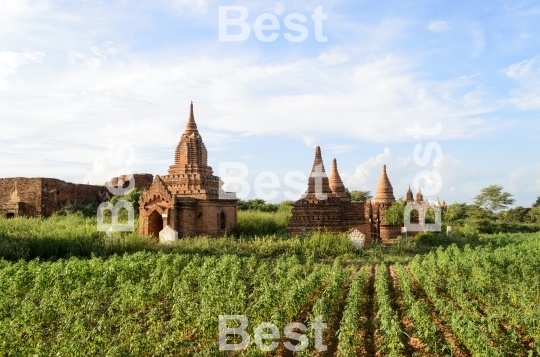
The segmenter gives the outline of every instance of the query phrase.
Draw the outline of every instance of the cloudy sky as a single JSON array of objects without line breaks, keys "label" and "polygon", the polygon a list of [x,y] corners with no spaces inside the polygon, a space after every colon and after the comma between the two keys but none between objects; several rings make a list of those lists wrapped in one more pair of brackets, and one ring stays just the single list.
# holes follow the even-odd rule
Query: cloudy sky
[{"label": "cloudy sky", "polygon": [[[260,172],[272,171],[281,185],[275,202],[285,198],[283,192],[300,193],[284,184],[286,175],[296,171],[297,182],[310,171],[315,146],[320,144],[328,172],[335,156],[346,187],[374,191],[384,163],[397,196],[404,195],[409,182],[449,202],[469,202],[485,186],[498,183],[515,195],[517,205],[530,206],[540,193],[540,5],[534,1],[387,1],[383,0],[302,2],[181,0],[91,0],[72,2],[61,0],[0,0],[0,177],[56,177],[67,181],[103,184],[109,177],[126,172],[164,174],[172,163],[174,149],[185,126],[190,102],[194,101],[196,122],[209,151],[209,161],[217,174],[220,162],[241,162],[249,171],[250,197],[255,197],[254,184]],[[250,34],[244,41],[220,41],[219,6],[245,6]],[[277,17],[279,29],[259,31],[257,17]],[[326,17],[319,31],[312,16],[320,6]],[[298,41],[302,33],[286,25],[289,14],[294,26],[304,25],[304,40]],[[431,130],[431,135],[411,135],[414,126]],[[275,41],[263,42],[256,34],[277,34]],[[240,26],[228,26],[226,35],[240,35]],[[227,18],[239,18],[240,11],[228,11]]]}]

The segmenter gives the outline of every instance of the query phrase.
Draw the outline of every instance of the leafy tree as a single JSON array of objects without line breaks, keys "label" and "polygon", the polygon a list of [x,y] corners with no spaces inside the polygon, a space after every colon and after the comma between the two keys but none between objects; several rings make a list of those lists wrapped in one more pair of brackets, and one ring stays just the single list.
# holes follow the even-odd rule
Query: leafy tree
[{"label": "leafy tree", "polygon": [[385,224],[398,225],[402,225],[404,222],[404,215],[405,203],[403,198],[399,198],[395,203],[394,201],[389,208],[384,211],[382,223]]},{"label": "leafy tree", "polygon": [[531,222],[532,223],[540,223],[540,206],[536,206],[532,208],[531,208],[527,214],[527,221]]},{"label": "leafy tree", "polygon": [[280,209],[280,204],[268,203],[261,199],[253,199],[249,200],[238,200],[237,205],[238,210],[244,211],[249,210],[267,212],[276,212]]},{"label": "leafy tree", "polygon": [[97,210],[99,205],[97,201],[92,199],[86,199],[82,204],[69,205],[62,207],[55,215],[61,216],[65,216],[65,215],[79,212],[81,214],[85,217],[95,217],[97,214]]},{"label": "leafy tree", "polygon": [[371,191],[367,191],[357,190],[350,191],[347,187],[346,192],[346,193],[349,198],[352,202],[365,202],[373,197],[371,194]]},{"label": "leafy tree", "polygon": [[444,222],[448,224],[449,223],[455,223],[460,221],[466,218],[467,216],[467,207],[466,203],[454,203],[450,205],[449,205],[445,213],[444,214]]},{"label": "leafy tree", "polygon": [[530,208],[525,208],[521,206],[518,206],[518,207],[510,209],[506,211],[501,211],[498,215],[498,220],[503,221],[501,222],[516,223],[522,223],[526,221],[527,219],[527,213],[529,212]]},{"label": "leafy tree", "polygon": [[539,207],[540,205],[540,196],[538,196],[535,202],[532,206],[533,208],[535,207]]},{"label": "leafy tree", "polygon": [[[431,224],[435,223],[435,216],[436,218],[435,210],[432,208],[428,208],[424,213],[424,217],[425,223]],[[442,213],[441,214],[442,216]]]},{"label": "leafy tree", "polygon": [[110,201],[113,205],[117,203],[118,201],[122,200],[127,201],[133,204],[134,209],[135,213],[135,216],[138,216],[139,212],[139,203],[138,203],[140,196],[146,191],[142,190],[133,189],[127,194],[123,196],[115,196],[110,199]]},{"label": "leafy tree", "polygon": [[503,192],[503,187],[499,185],[490,185],[482,190],[475,198],[475,204],[481,208],[488,210],[491,212],[496,212],[506,208],[511,205],[516,201],[510,197],[514,196],[508,192]]},{"label": "leafy tree", "polygon": [[481,207],[475,204],[470,204],[472,205],[467,205],[465,209],[466,211],[466,216],[471,219],[476,221],[483,220],[492,220],[493,218],[493,213],[489,210]]}]

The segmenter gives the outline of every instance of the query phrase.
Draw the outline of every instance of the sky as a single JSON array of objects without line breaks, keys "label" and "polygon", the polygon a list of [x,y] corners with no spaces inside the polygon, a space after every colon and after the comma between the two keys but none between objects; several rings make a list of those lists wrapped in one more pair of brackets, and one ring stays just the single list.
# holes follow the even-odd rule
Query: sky
[{"label": "sky", "polygon": [[[533,1],[317,1],[309,2],[291,1],[131,0],[87,1],[45,0],[0,1],[0,177],[56,177],[70,182],[100,184],[122,173],[148,173],[164,175],[174,159],[174,151],[187,122],[190,101],[194,103],[195,118],[215,173],[228,179],[243,172],[219,169],[243,164],[250,189],[242,193],[243,198],[261,197],[274,202],[299,196],[311,169],[316,145],[320,145],[327,173],[335,157],[345,186],[352,190],[375,190],[384,163],[396,197],[404,196],[409,183],[415,192],[420,186],[427,199],[470,203],[483,187],[496,183],[514,195],[515,205],[530,206],[540,193],[540,3]],[[243,41],[227,41],[219,34],[239,37],[247,26],[251,31]],[[243,26],[227,25],[243,13],[247,15]],[[263,188],[272,178],[278,188]],[[239,190],[240,186],[228,184],[226,190]],[[313,20],[319,10],[326,19]],[[415,126],[426,134],[412,135]],[[268,29],[272,16],[278,25]]]}]

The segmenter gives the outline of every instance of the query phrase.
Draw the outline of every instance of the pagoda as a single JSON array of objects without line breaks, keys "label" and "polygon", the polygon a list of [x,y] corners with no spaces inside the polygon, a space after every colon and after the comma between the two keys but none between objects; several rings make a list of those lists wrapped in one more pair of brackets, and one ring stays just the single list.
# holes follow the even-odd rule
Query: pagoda
[{"label": "pagoda", "polygon": [[288,227],[289,232],[296,234],[304,232],[317,231],[344,232],[355,228],[364,233],[369,243],[371,236],[370,216],[371,212],[370,207],[363,202],[351,202],[346,193],[346,189],[338,172],[336,158],[332,162],[332,172],[329,180],[325,170],[320,147],[318,145],[315,150],[315,158],[308,182],[308,187],[305,193],[294,205]]},{"label": "pagoda", "polygon": [[159,232],[168,225],[178,232],[180,237],[189,237],[199,235],[217,236],[233,229],[237,223],[236,195],[232,193],[227,193],[221,190],[221,182],[219,177],[214,175],[212,169],[208,164],[208,153],[194,119],[193,103],[191,103],[187,125],[175,150],[174,164],[169,167],[168,174],[163,176],[157,175],[149,189],[139,199],[140,212],[139,225],[141,234],[158,236]]}]

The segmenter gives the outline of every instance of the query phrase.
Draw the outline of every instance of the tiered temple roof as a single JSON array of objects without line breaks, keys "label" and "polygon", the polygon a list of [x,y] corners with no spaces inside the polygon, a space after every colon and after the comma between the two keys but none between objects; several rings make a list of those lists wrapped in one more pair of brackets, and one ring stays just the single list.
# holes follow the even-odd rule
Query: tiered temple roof
[{"label": "tiered temple roof", "polygon": [[181,136],[180,141],[176,148],[174,165],[170,166],[167,175],[161,177],[171,192],[176,195],[186,197],[191,197],[203,199],[219,199],[220,184],[219,177],[213,175],[213,169],[208,165],[207,154],[207,150],[197,128],[194,116],[193,103],[191,103],[188,120],[185,131]]},{"label": "tiered temple roof", "polygon": [[212,168],[208,166],[207,151],[202,138],[199,133],[194,117],[193,104],[191,102],[187,124],[175,151],[174,164],[169,167],[168,174],[163,176],[157,175],[149,189],[139,199],[140,210],[139,231],[143,234],[158,236],[161,231],[168,225],[173,229],[178,231],[180,237],[189,237],[201,234],[215,236],[220,235],[236,226],[237,218],[236,195],[232,193],[226,193],[222,191],[220,178],[214,175]]}]

